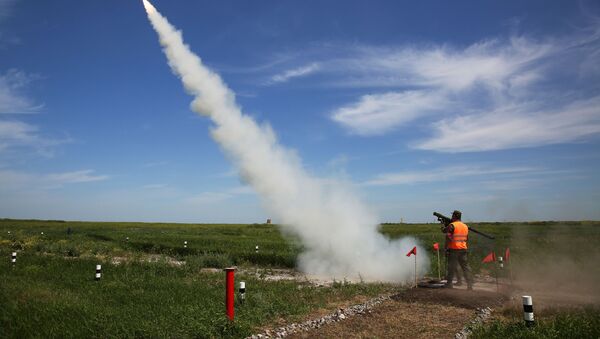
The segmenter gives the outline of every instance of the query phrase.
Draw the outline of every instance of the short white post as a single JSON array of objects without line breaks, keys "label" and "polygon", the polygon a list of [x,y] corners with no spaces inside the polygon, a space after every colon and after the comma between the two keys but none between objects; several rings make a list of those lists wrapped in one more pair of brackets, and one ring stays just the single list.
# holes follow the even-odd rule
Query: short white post
[{"label": "short white post", "polygon": [[184,242],[184,248],[187,248],[187,243],[189,242],[185,241]]},{"label": "short white post", "polygon": [[97,264],[99,265],[96,265],[96,267],[95,280],[98,281],[101,279],[102,271],[101,265]]},{"label": "short white post", "polygon": [[43,236],[44,234],[43,230],[40,234]]},{"label": "short white post", "polygon": [[255,253],[258,253],[259,249],[259,247],[257,244],[255,247]]},{"label": "short white post", "polygon": [[531,327],[529,326],[534,326],[535,323],[534,320],[533,305],[531,296],[522,296],[523,307],[524,311],[524,318],[526,326]]},{"label": "short white post", "polygon": [[126,241],[128,242],[129,241],[129,237],[126,237]]},{"label": "short white post", "polygon": [[12,252],[11,257],[11,262],[14,266],[16,263],[17,252]]},{"label": "short white post", "polygon": [[499,268],[502,269],[504,268],[503,257],[501,256],[499,256],[498,259]]},{"label": "short white post", "polygon": [[239,290],[241,303],[243,304],[245,301],[245,282],[243,281],[241,281],[239,285]]}]

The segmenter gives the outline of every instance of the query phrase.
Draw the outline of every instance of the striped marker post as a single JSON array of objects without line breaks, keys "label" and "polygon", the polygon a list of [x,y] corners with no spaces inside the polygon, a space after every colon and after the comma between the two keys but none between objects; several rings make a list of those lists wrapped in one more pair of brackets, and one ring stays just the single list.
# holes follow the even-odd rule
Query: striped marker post
[{"label": "striped marker post", "polygon": [[12,252],[11,257],[11,261],[12,265],[15,265],[16,263],[17,252]]},{"label": "striped marker post", "polygon": [[257,244],[255,247],[255,253],[258,253],[259,251],[259,247]]},{"label": "striped marker post", "polygon": [[522,296],[523,307],[524,311],[524,317],[525,323],[527,327],[530,327],[535,325],[533,309],[532,297],[530,296]]},{"label": "striped marker post", "polygon": [[241,303],[243,304],[245,301],[245,282],[243,281],[241,281],[239,285],[239,290]]},{"label": "striped marker post", "polygon": [[499,256],[498,259],[499,268],[501,269],[505,268],[504,267],[503,257],[501,256]]},{"label": "striped marker post", "polygon": [[189,242],[185,241],[184,242],[184,248],[187,248],[187,243]]},{"label": "striped marker post", "polygon": [[96,265],[96,267],[95,280],[98,281],[101,279],[102,271],[101,265],[97,264],[99,265]]}]

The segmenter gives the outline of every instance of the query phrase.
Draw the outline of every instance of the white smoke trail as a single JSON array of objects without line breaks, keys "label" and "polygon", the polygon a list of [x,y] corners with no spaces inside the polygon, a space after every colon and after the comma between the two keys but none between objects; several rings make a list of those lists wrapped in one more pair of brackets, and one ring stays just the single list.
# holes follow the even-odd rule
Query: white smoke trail
[{"label": "white smoke trail", "polygon": [[[180,77],[187,92],[196,97],[191,104],[191,110],[211,118],[215,125],[211,132],[214,139],[235,164],[244,180],[254,188],[261,198],[265,206],[277,219],[285,231],[298,235],[306,249],[299,259],[299,269],[310,274],[341,278],[361,277],[368,280],[411,282],[414,272],[414,259],[404,256],[417,242],[413,237],[391,242],[377,231],[377,220],[346,186],[338,183],[327,182],[309,176],[294,153],[278,144],[275,134],[268,125],[259,126],[252,118],[243,114],[236,103],[234,94],[223,82],[220,77],[202,64],[201,59],[190,51],[183,41],[182,36],[147,0],[143,0],[149,19],[157,33],[169,64],[175,74]],[[429,261],[423,248],[418,248],[418,266],[421,273],[429,270]]]}]

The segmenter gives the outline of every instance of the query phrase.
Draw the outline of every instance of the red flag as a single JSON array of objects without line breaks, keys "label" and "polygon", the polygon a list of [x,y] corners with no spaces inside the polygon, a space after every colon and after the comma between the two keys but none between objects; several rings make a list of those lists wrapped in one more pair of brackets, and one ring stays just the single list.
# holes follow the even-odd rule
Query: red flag
[{"label": "red flag", "polygon": [[417,253],[417,249],[415,245],[411,251],[406,254],[407,257],[411,256],[412,254],[416,255]]},{"label": "red flag", "polygon": [[482,263],[487,263],[496,261],[496,257],[494,252],[490,252],[490,254],[489,254],[483,259]]},{"label": "red flag", "polygon": [[509,262],[507,261],[509,261],[510,253],[510,249],[508,248],[506,248],[505,255],[505,261]]},{"label": "red flag", "polygon": [[433,244],[433,249],[437,251],[438,249],[439,251],[439,245],[437,242]]}]

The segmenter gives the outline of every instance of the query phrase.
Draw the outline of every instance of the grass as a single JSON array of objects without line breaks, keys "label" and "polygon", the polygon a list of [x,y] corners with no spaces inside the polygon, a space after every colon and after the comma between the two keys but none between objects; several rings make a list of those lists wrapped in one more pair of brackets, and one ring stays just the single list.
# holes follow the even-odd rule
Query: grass
[{"label": "grass", "polygon": [[[259,267],[264,269],[293,266],[299,247],[292,241],[285,241],[271,225],[191,225],[96,223],[74,223],[0,220],[0,256],[6,259],[0,261],[0,338],[39,337],[52,338],[111,337],[245,337],[262,327],[285,319],[289,321],[301,320],[312,312],[322,309],[334,310],[337,305],[359,297],[372,297],[392,290],[394,286],[383,284],[351,284],[339,282],[329,287],[316,287],[307,282],[261,280],[252,275],[236,274],[236,282],[246,281],[246,303],[237,305],[235,321],[231,323],[224,316],[224,274],[201,271],[203,267],[225,267],[234,264],[244,267]],[[99,282],[94,280],[95,266],[102,263],[103,277]],[[11,251],[18,251],[17,264],[13,267],[9,261]],[[171,258],[187,262],[180,266],[169,264]],[[183,248],[183,239],[188,240],[188,249]],[[147,257],[157,258],[157,262],[148,262]],[[121,259],[123,263],[113,264],[115,258]],[[259,253],[254,251],[258,243]]]},{"label": "grass", "polygon": [[332,303],[347,300],[357,295],[373,296],[388,290],[389,286],[378,284],[338,284],[329,288],[320,288],[291,281],[266,281],[241,274],[236,275],[237,281],[247,281],[247,297],[244,305],[237,305],[235,323],[229,323],[224,316],[224,274],[203,273],[196,267],[187,266],[176,268],[163,262],[153,263],[130,262],[118,265],[102,263],[103,278],[99,281],[94,280],[95,266],[98,260],[84,259],[72,260],[58,257],[23,254],[19,256],[17,265],[13,267],[5,260],[0,265],[0,284],[3,288],[0,294],[0,337],[50,337],[71,338],[94,337],[238,337],[252,334],[254,329],[282,317],[286,319],[296,320],[316,309],[330,307]]},{"label": "grass", "polygon": [[[243,268],[294,268],[302,246],[294,238],[283,238],[275,225],[233,225],[71,222],[27,220],[0,220],[0,338],[28,337],[65,338],[101,337],[244,337],[274,323],[301,320],[318,310],[334,310],[340,303],[390,292],[399,287],[385,284],[350,284],[339,282],[329,287],[317,287],[297,281],[266,281],[251,275],[237,274],[236,281],[247,281],[247,302],[236,306],[236,320],[232,324],[224,317],[224,273],[207,273],[203,268],[223,268],[233,265]],[[588,253],[595,253],[595,244],[600,241],[600,222],[547,222],[543,223],[487,223],[469,224],[480,230],[497,236],[495,243],[474,235],[470,239],[470,261],[474,272],[486,272],[481,260],[491,249],[501,254],[508,245],[516,262],[535,261],[554,255],[566,256],[586,270],[597,272],[600,266],[592,260],[583,260]],[[550,335],[577,326],[593,331],[572,333],[598,334],[598,315],[592,312],[581,318],[567,314],[540,323],[534,330],[522,328],[518,323],[495,323],[489,328],[478,329],[484,338],[487,333],[505,331],[509,337],[515,333]],[[383,224],[379,230],[392,239],[408,235],[416,237],[433,253],[430,246],[435,242],[444,243],[438,224]],[[95,265],[99,263],[103,264],[103,279],[98,282],[94,281]],[[18,251],[17,266],[11,267],[9,254]],[[432,255],[432,275],[436,275],[436,258]],[[556,241],[570,247],[563,253]],[[171,264],[174,260],[187,263],[179,266]],[[186,249],[183,241],[189,241]]]},{"label": "grass", "polygon": [[472,338],[498,339],[515,338],[554,338],[558,339],[567,338],[600,338],[600,310],[592,308],[576,310],[561,311],[553,315],[548,316],[544,316],[537,320],[535,326],[531,327],[527,327],[522,320],[517,320],[503,321],[497,320],[489,324],[476,328],[471,335]]}]

